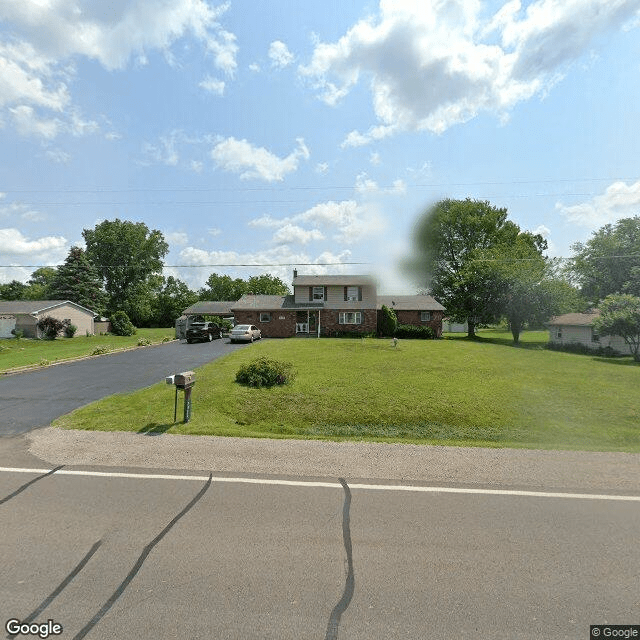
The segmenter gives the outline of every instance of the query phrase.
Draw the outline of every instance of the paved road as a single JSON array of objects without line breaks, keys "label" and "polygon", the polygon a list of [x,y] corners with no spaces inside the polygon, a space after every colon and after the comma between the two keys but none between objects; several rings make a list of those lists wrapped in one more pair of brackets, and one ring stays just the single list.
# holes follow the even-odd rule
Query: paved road
[{"label": "paved road", "polygon": [[0,377],[0,435],[13,435],[48,425],[56,418],[86,404],[106,396],[146,387],[163,380],[166,375],[192,369],[246,345],[230,344],[226,338],[208,343],[188,344],[184,342],[177,342],[54,366],[28,373]]},{"label": "paved road", "polygon": [[638,550],[639,502],[503,495],[428,493],[358,487],[328,477],[323,484],[259,484],[260,479],[208,480],[208,473],[194,479],[86,475],[0,472],[0,513],[3,578],[0,582],[0,608],[3,619],[53,620],[65,627],[61,639],[253,639],[414,639],[572,640],[589,638],[589,624],[640,622],[640,554]]}]

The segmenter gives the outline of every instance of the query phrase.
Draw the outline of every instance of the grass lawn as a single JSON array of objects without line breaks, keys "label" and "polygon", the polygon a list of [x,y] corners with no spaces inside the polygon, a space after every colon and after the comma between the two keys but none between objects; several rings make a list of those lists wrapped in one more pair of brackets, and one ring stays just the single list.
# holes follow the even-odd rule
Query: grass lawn
[{"label": "grass lawn", "polygon": [[6,339],[0,340],[0,372],[31,365],[46,364],[89,355],[97,348],[106,347],[109,351],[136,346],[141,339],[146,339],[154,343],[161,342],[166,335],[174,339],[175,331],[171,328],[139,329],[135,335],[131,336],[98,335],[94,336],[79,336],[72,338],[64,338],[60,337],[55,340],[15,339]]},{"label": "grass lawn", "polygon": [[[237,436],[367,440],[475,446],[640,451],[640,368],[630,358],[606,359],[544,350],[546,332],[525,333],[522,348],[514,348],[506,332],[482,332],[480,340],[470,341],[460,337],[435,341],[402,340],[394,350],[390,340],[365,339],[269,340],[241,350],[199,369],[193,395],[193,418],[187,425],[173,423],[173,388],[159,384],[129,395],[107,398],[59,419],[55,424],[67,428]],[[244,388],[233,381],[240,364],[263,354],[295,363],[299,375],[292,385],[267,389]]]}]

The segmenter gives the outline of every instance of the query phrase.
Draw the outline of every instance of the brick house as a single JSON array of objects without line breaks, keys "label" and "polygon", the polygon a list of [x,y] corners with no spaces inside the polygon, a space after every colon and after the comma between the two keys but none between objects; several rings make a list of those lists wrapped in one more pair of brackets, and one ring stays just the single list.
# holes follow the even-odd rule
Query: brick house
[{"label": "brick house", "polygon": [[381,310],[383,305],[395,311],[397,318],[399,324],[404,324],[418,326],[428,326],[432,328],[436,337],[442,337],[443,320],[445,308],[431,296],[427,295],[403,295],[399,296],[377,296],[377,306],[378,314],[381,315]]},{"label": "brick house", "polygon": [[231,307],[237,324],[252,324],[258,327],[266,337],[317,336],[334,336],[342,332],[375,333],[377,326],[377,300],[375,283],[371,277],[351,275],[335,276],[299,276],[294,269],[293,285],[294,295],[282,296],[245,295]]}]

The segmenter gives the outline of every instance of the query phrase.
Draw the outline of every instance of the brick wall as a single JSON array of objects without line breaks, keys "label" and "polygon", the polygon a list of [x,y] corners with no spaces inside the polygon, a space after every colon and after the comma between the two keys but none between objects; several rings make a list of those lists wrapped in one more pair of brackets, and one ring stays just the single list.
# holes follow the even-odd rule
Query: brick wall
[{"label": "brick wall", "polygon": [[[377,313],[375,309],[365,309],[361,311],[362,315],[362,324],[339,324],[339,318],[340,310],[325,310],[321,310],[321,335],[332,337],[337,333],[346,332],[371,333],[375,333],[377,329]],[[348,312],[354,310],[344,310]]]},{"label": "brick wall", "polygon": [[236,310],[234,313],[236,324],[247,324],[254,325],[261,330],[262,336],[271,338],[280,337],[293,337],[296,333],[296,311],[269,311],[272,319],[268,322],[260,322],[260,311],[248,310]]}]

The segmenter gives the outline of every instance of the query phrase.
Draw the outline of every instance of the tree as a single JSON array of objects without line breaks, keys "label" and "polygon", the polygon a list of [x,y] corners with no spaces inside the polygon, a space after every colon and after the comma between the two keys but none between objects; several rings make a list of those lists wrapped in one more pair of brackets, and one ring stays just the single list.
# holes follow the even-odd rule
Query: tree
[{"label": "tree", "polygon": [[22,300],[28,287],[23,283],[14,279],[9,284],[0,284],[0,299],[5,300]]},{"label": "tree", "polygon": [[621,336],[629,347],[636,362],[640,362],[640,298],[627,294],[613,294],[606,297],[599,306],[600,316],[594,321],[594,328],[600,335],[609,336]]},{"label": "tree", "polygon": [[111,330],[114,335],[125,336],[135,335],[136,329],[125,312],[121,310],[114,313],[110,318],[111,324]]},{"label": "tree", "polygon": [[55,340],[58,335],[72,325],[70,320],[60,320],[51,316],[47,316],[38,321],[37,326],[44,334],[46,339],[51,340]]},{"label": "tree", "polygon": [[238,301],[247,291],[247,283],[243,280],[239,278],[233,279],[227,275],[220,275],[216,273],[212,273],[206,281],[207,288],[200,289],[199,296],[201,300],[226,301]]},{"label": "tree", "polygon": [[247,293],[252,293],[256,295],[276,295],[281,296],[288,295],[290,292],[288,287],[280,278],[267,274],[260,274],[262,275],[250,277],[247,282]]},{"label": "tree", "polygon": [[107,308],[112,312],[120,309],[132,311],[143,301],[148,301],[154,283],[152,277],[161,274],[164,259],[169,248],[161,232],[157,230],[150,230],[145,223],[116,220],[99,223],[94,229],[84,229],[82,233],[87,246],[86,253],[88,258],[97,268],[104,280],[104,287],[109,297]]},{"label": "tree", "polygon": [[[582,290],[583,295],[594,302],[600,300],[613,293],[620,293],[626,290],[630,292],[638,281],[638,274],[634,277],[634,269],[640,268],[640,216],[620,220],[614,224],[608,224],[596,231],[586,243],[573,244],[572,271]],[[624,287],[631,281],[630,287]]]},{"label": "tree", "polygon": [[187,285],[182,281],[170,275],[164,282],[164,286],[155,299],[154,306],[154,324],[160,327],[170,327],[174,326],[175,321],[181,314],[184,309],[197,302],[198,296],[195,292],[191,291]]},{"label": "tree", "polygon": [[[507,209],[494,207],[487,201],[446,199],[434,204],[418,222],[414,237],[414,256],[409,265],[422,281],[423,286],[446,307],[448,315],[457,321],[468,321],[468,337],[474,337],[477,326],[494,322],[501,318],[504,301],[505,285],[496,275],[494,270],[482,267],[481,259],[486,259],[486,251],[514,245],[520,233],[519,225],[507,220]],[[527,241],[540,252],[546,248],[546,241],[539,235],[527,234]]]},{"label": "tree", "polygon": [[102,280],[97,270],[88,259],[84,250],[74,245],[70,250],[65,262],[57,270],[49,286],[49,291],[52,299],[69,300],[100,314],[104,312],[107,300],[107,296],[102,287]]},{"label": "tree", "polygon": [[38,268],[32,273],[30,278],[27,282],[27,288],[24,293],[24,298],[31,300],[47,300],[53,298],[50,287],[51,283],[55,277],[57,272],[56,268],[47,266]]}]

